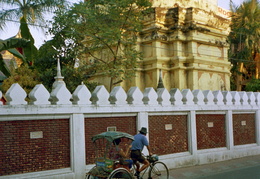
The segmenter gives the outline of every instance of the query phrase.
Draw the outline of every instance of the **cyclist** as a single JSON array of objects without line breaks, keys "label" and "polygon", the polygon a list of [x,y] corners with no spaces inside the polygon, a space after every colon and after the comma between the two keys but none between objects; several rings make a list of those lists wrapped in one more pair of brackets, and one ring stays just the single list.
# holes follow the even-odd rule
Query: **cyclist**
[{"label": "cyclist", "polygon": [[[133,161],[133,162],[136,166],[136,170],[135,177],[136,175],[138,179],[139,177],[141,172],[147,168],[150,164],[148,160],[142,155],[142,151],[145,145],[147,148],[150,156],[151,155],[152,155],[150,148],[149,143],[146,137],[147,132],[147,128],[143,127],[142,127],[138,134],[137,133],[134,137],[134,141],[132,142],[131,153],[130,155]],[[143,164],[141,168],[139,162]]]}]

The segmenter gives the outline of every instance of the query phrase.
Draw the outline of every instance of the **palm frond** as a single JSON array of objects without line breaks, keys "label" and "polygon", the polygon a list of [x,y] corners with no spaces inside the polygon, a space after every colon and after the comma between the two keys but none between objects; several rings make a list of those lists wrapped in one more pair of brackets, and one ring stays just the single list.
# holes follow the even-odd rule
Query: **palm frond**
[{"label": "palm frond", "polygon": [[43,26],[45,23],[44,18],[44,14],[47,13],[51,13],[55,11],[56,9],[61,8],[65,8],[68,4],[69,3],[65,0],[1,0],[0,2],[0,6],[3,7],[9,7],[4,10],[0,11],[0,30],[4,28],[8,22],[13,21],[19,21],[20,17],[25,17],[27,23],[30,24],[39,24],[39,26]]}]

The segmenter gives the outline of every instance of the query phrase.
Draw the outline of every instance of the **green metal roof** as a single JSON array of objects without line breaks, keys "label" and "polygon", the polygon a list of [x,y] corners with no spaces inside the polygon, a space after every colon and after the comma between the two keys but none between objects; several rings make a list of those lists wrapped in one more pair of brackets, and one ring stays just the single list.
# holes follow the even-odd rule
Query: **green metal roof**
[{"label": "green metal roof", "polygon": [[134,137],[131,135],[127,133],[116,131],[111,131],[107,132],[104,132],[99,134],[92,137],[92,141],[94,142],[98,139],[100,139],[104,138],[109,141],[111,142],[116,139],[121,138],[127,138],[133,140],[134,140]]}]

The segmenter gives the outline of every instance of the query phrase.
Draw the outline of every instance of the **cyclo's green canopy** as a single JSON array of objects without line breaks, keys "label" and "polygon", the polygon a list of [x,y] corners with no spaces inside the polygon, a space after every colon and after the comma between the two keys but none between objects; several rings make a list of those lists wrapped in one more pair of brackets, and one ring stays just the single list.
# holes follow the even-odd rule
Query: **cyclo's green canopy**
[{"label": "cyclo's green canopy", "polygon": [[105,139],[109,141],[109,142],[113,142],[113,140],[120,138],[127,138],[133,140],[134,140],[134,137],[131,135],[127,133],[116,131],[111,131],[107,132],[104,132],[99,134],[92,137],[92,141],[94,142],[98,139]]}]

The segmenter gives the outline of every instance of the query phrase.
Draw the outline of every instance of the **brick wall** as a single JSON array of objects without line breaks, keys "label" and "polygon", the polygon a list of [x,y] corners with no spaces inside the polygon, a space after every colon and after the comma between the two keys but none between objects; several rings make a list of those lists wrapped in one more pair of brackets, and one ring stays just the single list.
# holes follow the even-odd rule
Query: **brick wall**
[{"label": "brick wall", "polygon": [[226,140],[225,121],[225,115],[223,114],[205,114],[207,115],[201,114],[197,114],[196,116],[196,120],[197,140],[197,145],[198,149],[205,149],[214,148],[225,147],[226,145]]},{"label": "brick wall", "polygon": [[131,135],[135,135],[137,130],[136,129],[136,118],[135,116],[131,117],[127,116],[129,117],[108,117],[90,118],[86,118],[85,121],[85,129],[86,149],[86,164],[89,164],[94,163],[95,155],[95,153],[94,146],[91,140],[91,137],[97,134],[107,131],[107,127],[110,127],[115,126],[117,131],[125,132],[131,134]]},{"label": "brick wall", "polygon": [[233,114],[233,131],[234,141],[234,145],[239,145],[256,143],[256,137],[255,118],[255,114]]},{"label": "brick wall", "polygon": [[[0,121],[0,175],[6,175],[39,171],[63,168],[70,167],[70,148],[69,119],[58,119],[56,120],[38,120],[16,121]],[[30,132],[37,132],[41,131],[43,138],[30,138]]]},{"label": "brick wall", "polygon": [[[150,144],[152,149],[152,153],[155,153],[159,155],[169,154],[173,153],[184,152],[188,151],[188,138],[187,119],[187,115],[165,115],[159,116],[155,115],[157,116],[149,116],[149,136]],[[172,126],[172,129],[167,130],[165,129],[168,125],[168,127]]]},{"label": "brick wall", "polygon": [[[11,175],[3,178],[12,178],[14,173],[19,175],[15,178],[30,178],[35,177],[35,171],[38,178],[84,178],[87,170],[94,162],[94,147],[91,140],[93,135],[106,131],[108,127],[117,126],[117,130],[129,133],[133,135],[137,133],[137,127],[148,126],[150,144],[154,154],[165,155],[160,158],[171,168],[191,165],[204,164],[214,161],[220,161],[228,159],[260,154],[260,128],[260,93],[227,91],[197,91],[173,89],[169,92],[165,89],[158,91],[148,87],[142,92],[138,87],[133,87],[127,92],[120,88],[116,87],[109,93],[104,86],[99,86],[91,93],[84,84],[78,86],[72,94],[63,83],[57,83],[55,88],[50,94],[43,85],[37,85],[28,95],[19,84],[15,82],[4,96],[8,99],[6,105],[0,105],[0,179],[4,175]],[[32,139],[29,134],[39,131],[43,133],[43,138]],[[234,147],[234,145],[252,144],[245,147]],[[220,147],[226,147],[226,142],[231,146],[224,150]],[[214,149],[209,152],[200,149]],[[51,115],[50,120],[42,120]],[[234,126],[232,131],[225,131],[232,129],[231,122]],[[188,127],[187,119],[191,120]],[[27,95],[29,104],[25,101]],[[199,149],[200,155],[196,155]],[[198,100],[195,105],[194,100]],[[54,170],[65,168],[64,170]]]}]

